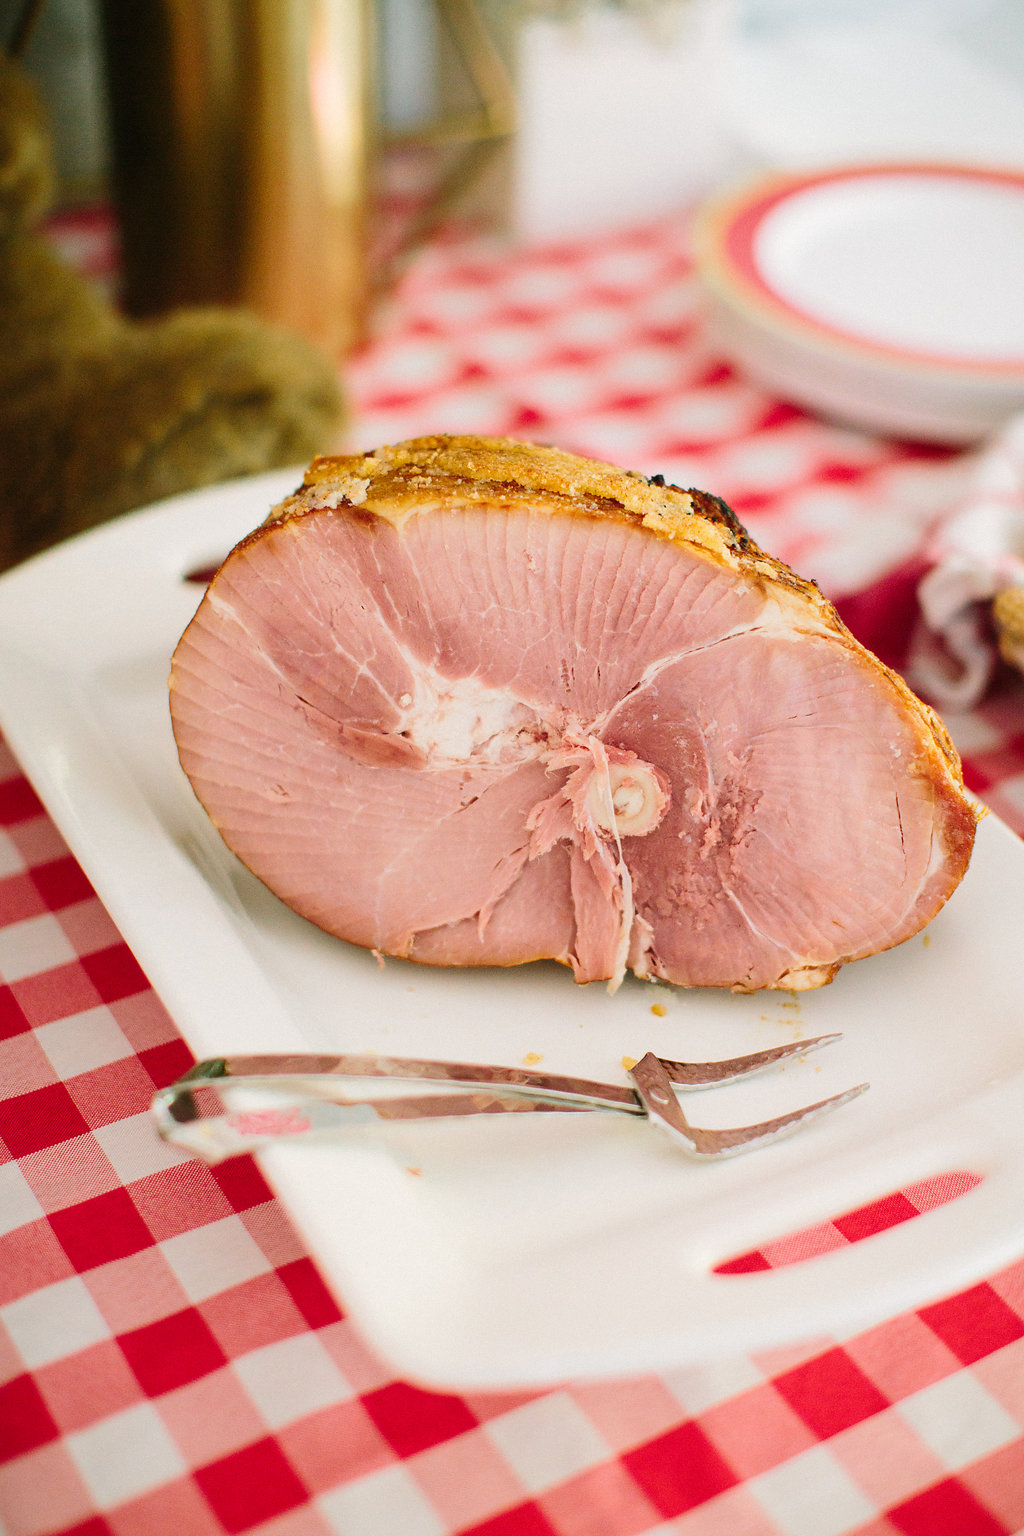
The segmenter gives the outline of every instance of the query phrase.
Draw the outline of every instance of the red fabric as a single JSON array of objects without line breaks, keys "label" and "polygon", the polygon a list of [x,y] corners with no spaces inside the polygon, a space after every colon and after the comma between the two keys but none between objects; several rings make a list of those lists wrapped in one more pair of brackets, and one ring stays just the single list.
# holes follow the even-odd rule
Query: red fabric
[{"label": "red fabric", "polygon": [[923,558],[913,558],[888,573],[865,589],[839,599],[836,604],[839,615],[854,635],[888,665],[899,671],[905,667],[911,638],[919,617],[917,587],[930,566]]},{"label": "red fabric", "polygon": [[698,1424],[691,1420],[680,1424],[623,1457],[624,1466],[664,1519],[671,1519],[699,1506],[736,1485],[738,1478]]},{"label": "red fabric", "polygon": [[836,1348],[825,1352],[776,1378],[774,1386],[819,1440],[825,1440],[885,1410],[889,1401],[841,1348]]}]

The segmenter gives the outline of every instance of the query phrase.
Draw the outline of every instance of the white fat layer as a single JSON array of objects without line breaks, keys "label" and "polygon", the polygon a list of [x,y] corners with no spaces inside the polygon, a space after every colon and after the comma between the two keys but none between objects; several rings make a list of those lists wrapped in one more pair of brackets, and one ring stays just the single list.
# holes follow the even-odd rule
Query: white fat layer
[{"label": "white fat layer", "polygon": [[403,694],[398,703],[403,707],[401,731],[425,753],[429,762],[502,762],[512,757],[537,756],[547,744],[548,733],[534,712],[515,697],[507,688],[492,687],[474,676],[452,679],[443,675],[434,668],[418,663],[414,671],[413,694]]}]

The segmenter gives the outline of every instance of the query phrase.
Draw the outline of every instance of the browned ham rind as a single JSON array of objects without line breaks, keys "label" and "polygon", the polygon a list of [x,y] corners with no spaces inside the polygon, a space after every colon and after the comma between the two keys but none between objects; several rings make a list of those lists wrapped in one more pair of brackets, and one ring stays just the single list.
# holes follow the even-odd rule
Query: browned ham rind
[{"label": "browned ham rind", "polygon": [[959,760],[939,719],[848,633],[818,589],[757,548],[723,502],[559,452],[498,439],[425,438],[361,456],[316,459],[301,488],[228,555],[174,653],[171,713],[182,766],[226,844],[282,900],[312,922],[355,945],[436,965],[508,965],[550,957],[570,965],[578,981],[620,980],[625,971],[686,986],[808,988],[830,980],[841,964],[896,945],[928,923],[958,884],[969,862],[977,818],[963,791]]}]

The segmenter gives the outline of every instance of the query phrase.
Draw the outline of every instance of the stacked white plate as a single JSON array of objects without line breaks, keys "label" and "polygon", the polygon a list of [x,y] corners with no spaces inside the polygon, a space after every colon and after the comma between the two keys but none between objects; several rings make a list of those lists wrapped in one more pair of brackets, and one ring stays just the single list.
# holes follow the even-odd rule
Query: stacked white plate
[{"label": "stacked white plate", "polygon": [[695,255],[706,295],[710,328],[717,343],[757,384],[830,418],[881,433],[951,444],[969,443],[988,435],[1024,405],[1024,175],[1005,169],[928,163],[859,165],[771,175],[714,197],[700,211],[695,232]]}]

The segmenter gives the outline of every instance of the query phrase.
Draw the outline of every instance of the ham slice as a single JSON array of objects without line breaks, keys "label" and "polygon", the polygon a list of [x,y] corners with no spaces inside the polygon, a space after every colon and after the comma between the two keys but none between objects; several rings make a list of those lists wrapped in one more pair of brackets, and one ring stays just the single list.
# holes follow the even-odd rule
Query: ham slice
[{"label": "ham slice", "polygon": [[841,964],[896,945],[927,924],[957,886],[969,862],[977,817],[964,794],[958,758],[938,718],[847,631],[817,589],[756,547],[722,501],[560,452],[499,439],[429,437],[359,456],[316,459],[301,488],[234,549],[217,573],[175,652],[170,686],[173,724],[183,770],[229,848],[286,904],[333,935],[381,953],[438,965],[512,965],[549,957],[570,965],[578,981],[620,980],[626,970],[685,986],[807,988],[829,981]]}]

